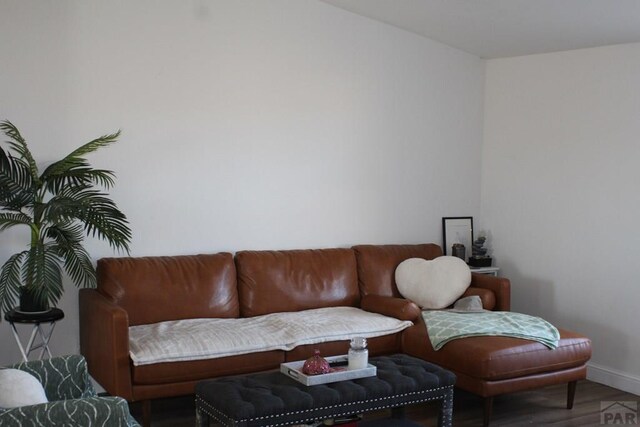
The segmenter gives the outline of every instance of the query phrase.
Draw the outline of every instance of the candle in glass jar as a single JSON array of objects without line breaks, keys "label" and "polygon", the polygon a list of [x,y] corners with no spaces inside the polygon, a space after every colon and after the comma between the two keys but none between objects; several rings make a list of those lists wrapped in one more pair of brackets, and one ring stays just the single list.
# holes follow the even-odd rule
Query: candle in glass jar
[{"label": "candle in glass jar", "polygon": [[348,354],[348,370],[363,369],[368,366],[368,354],[367,343],[366,338],[360,337],[356,337],[351,340],[350,347]]}]

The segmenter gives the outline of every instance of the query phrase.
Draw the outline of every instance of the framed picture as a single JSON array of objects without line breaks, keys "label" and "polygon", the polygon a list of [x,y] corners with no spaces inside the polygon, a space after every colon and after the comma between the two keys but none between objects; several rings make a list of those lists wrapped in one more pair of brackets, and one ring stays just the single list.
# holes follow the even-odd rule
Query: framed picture
[{"label": "framed picture", "polygon": [[452,248],[453,244],[463,244],[465,248],[465,261],[468,261],[469,257],[471,254],[473,238],[473,217],[442,217],[443,235],[443,249],[444,255],[452,255]]}]

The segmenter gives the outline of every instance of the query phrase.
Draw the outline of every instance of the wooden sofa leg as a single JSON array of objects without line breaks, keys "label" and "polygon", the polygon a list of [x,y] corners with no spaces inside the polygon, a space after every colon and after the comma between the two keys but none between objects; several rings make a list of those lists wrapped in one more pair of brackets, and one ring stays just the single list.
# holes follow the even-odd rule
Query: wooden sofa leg
[{"label": "wooden sofa leg", "polygon": [[567,409],[571,409],[573,408],[575,393],[576,391],[577,381],[572,381],[568,383],[567,394]]},{"label": "wooden sofa leg", "polygon": [[489,396],[491,397],[485,397],[484,400],[484,406],[483,423],[483,427],[488,427],[490,423],[491,415],[492,417],[493,400],[493,396]]},{"label": "wooden sofa leg", "polygon": [[151,399],[147,399],[142,401],[142,426],[145,427],[150,427],[151,423]]}]

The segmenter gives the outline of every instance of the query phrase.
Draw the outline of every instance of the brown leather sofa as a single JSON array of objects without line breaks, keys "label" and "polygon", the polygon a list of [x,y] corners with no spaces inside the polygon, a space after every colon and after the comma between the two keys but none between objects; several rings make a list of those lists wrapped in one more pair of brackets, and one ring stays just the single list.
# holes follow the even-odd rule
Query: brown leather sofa
[{"label": "brown leather sofa", "polygon": [[[144,424],[149,424],[151,399],[192,394],[197,380],[278,368],[281,362],[305,359],[316,347],[326,356],[347,353],[348,341],[338,341],[298,347],[290,351],[271,351],[213,359],[134,366],[129,356],[128,326],[191,318],[231,318],[335,306],[351,306],[414,322],[414,326],[400,333],[369,339],[369,347],[371,356],[404,352],[436,363],[458,374],[458,386],[486,398],[485,425],[489,422],[493,395],[564,382],[570,383],[568,407],[572,401],[576,381],[586,376],[586,361],[590,358],[590,341],[586,338],[565,331],[558,350],[550,351],[540,344],[522,340],[499,337],[468,338],[451,342],[437,352],[431,348],[418,306],[399,295],[394,278],[395,267],[404,259],[415,257],[432,259],[442,254],[437,244],[362,246],[345,249],[277,251],[240,251],[234,257],[229,253],[187,256],[130,258],[106,258],[98,261],[98,288],[80,290],[80,336],[81,352],[87,359],[90,373],[110,394],[120,396],[130,401],[143,401]],[[471,286],[464,295],[479,295],[487,309],[509,310],[510,284],[505,278],[473,274]]]},{"label": "brown leather sofa", "polygon": [[[567,409],[572,409],[577,381],[586,378],[586,364],[591,356],[591,340],[574,332],[559,329],[561,338],[557,348],[552,350],[537,342],[507,337],[472,337],[451,341],[436,352],[430,343],[424,322],[421,315],[412,327],[402,333],[402,350],[408,354],[432,362],[452,371],[457,375],[456,387],[484,397],[484,416],[483,425],[488,426],[492,411],[493,398],[498,395],[556,384],[568,383]],[[432,259],[442,254],[440,248],[434,245],[393,245],[383,246],[363,245],[354,247],[357,256],[359,284],[362,295],[400,296],[395,281],[395,270],[398,264],[407,258],[419,258]],[[472,286],[466,294],[476,294],[481,296],[485,308],[500,311],[510,311],[510,283],[508,279],[473,273]]]}]

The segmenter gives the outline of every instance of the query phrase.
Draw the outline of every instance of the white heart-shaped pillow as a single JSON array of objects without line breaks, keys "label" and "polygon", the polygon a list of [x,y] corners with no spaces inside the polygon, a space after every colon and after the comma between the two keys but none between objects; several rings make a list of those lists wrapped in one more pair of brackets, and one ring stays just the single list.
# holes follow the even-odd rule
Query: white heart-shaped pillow
[{"label": "white heart-shaped pillow", "polygon": [[0,369],[0,408],[12,408],[43,403],[48,401],[42,385],[37,378],[27,372],[16,369]]},{"label": "white heart-shaped pillow", "polygon": [[414,302],[424,309],[441,309],[449,306],[461,296],[469,286],[471,281],[471,271],[467,264],[460,258],[451,256],[441,256],[430,261],[419,258],[408,259],[399,264],[395,272],[396,283],[399,291],[402,296]]}]

